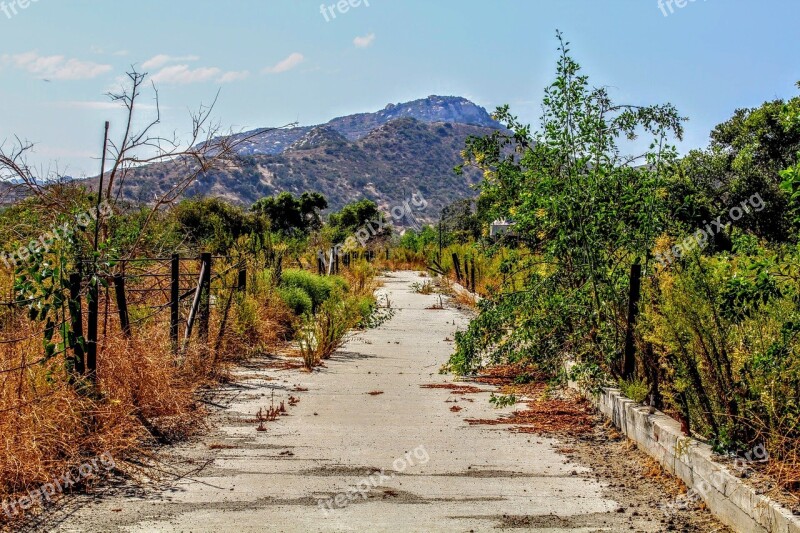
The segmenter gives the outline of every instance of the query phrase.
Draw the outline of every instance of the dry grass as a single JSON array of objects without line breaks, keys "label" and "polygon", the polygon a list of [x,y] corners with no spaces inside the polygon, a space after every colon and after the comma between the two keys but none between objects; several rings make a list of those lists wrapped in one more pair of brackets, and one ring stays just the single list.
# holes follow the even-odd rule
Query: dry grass
[{"label": "dry grass", "polygon": [[[232,364],[256,350],[267,349],[286,335],[283,325],[287,311],[271,302],[265,288],[256,286],[246,295],[235,295],[230,303],[224,337],[218,337],[230,291],[217,287],[217,305],[213,306],[209,324],[209,345],[198,342],[196,335],[179,358],[173,355],[169,335],[169,309],[163,310],[151,317],[150,307],[164,304],[161,290],[140,297],[132,290],[129,303],[133,325],[133,339],[126,339],[121,333],[115,305],[101,293],[100,306],[101,312],[96,386],[77,383],[65,364],[72,352],[58,354],[44,363],[37,363],[42,356],[42,326],[28,319],[26,309],[0,308],[0,340],[31,337],[25,341],[0,343],[0,370],[14,370],[0,373],[0,498],[13,500],[103,454],[111,454],[121,473],[143,472],[125,459],[153,457],[153,447],[161,443],[179,441],[203,428],[205,411],[198,400],[202,390],[228,378]],[[234,280],[225,279],[214,284],[230,286]],[[87,308],[84,300],[84,332]],[[134,289],[140,286],[132,283],[128,287]],[[53,342],[61,342],[57,333]]]},{"label": "dry grass", "polygon": [[455,289],[453,292],[452,297],[455,302],[457,306],[475,309],[478,301],[477,297],[468,291],[464,290],[459,290]]},{"label": "dry grass", "polygon": [[468,424],[497,425],[504,424],[513,425],[512,430],[521,433],[578,435],[592,432],[594,425],[594,420],[589,402],[581,398],[571,398],[561,399],[542,397],[526,402],[527,408],[497,419],[467,419]]},{"label": "dry grass", "polygon": [[447,383],[445,384],[429,384],[421,385],[421,388],[428,389],[441,389],[450,391],[453,394],[470,394],[486,392],[484,390],[474,386],[468,385],[460,385]]}]

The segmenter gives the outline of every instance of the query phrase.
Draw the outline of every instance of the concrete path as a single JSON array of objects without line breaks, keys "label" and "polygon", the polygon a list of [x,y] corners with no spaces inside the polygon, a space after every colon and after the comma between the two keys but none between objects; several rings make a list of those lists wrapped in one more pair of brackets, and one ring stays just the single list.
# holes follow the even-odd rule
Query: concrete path
[{"label": "concrete path", "polygon": [[[511,517],[533,517],[539,531],[625,531],[633,527],[618,514],[620,504],[604,497],[604,485],[558,453],[553,440],[507,431],[504,426],[468,426],[464,418],[493,418],[500,414],[488,404],[488,393],[466,394],[420,386],[447,382],[453,378],[437,373],[452,352],[454,331],[465,328],[468,318],[454,309],[429,309],[440,297],[413,293],[410,284],[424,280],[414,273],[401,272],[384,279],[383,294],[387,294],[397,314],[378,328],[358,334],[318,372],[247,370],[248,380],[228,391],[236,401],[218,415],[219,426],[199,442],[179,448],[176,455],[196,465],[212,462],[189,480],[183,479],[166,490],[143,496],[112,495],[72,510],[49,528],[61,531],[191,532],[434,531],[495,531]],[[255,413],[270,404],[273,389],[276,403],[292,394],[301,400],[284,418],[266,424],[266,431],[256,431]]]}]

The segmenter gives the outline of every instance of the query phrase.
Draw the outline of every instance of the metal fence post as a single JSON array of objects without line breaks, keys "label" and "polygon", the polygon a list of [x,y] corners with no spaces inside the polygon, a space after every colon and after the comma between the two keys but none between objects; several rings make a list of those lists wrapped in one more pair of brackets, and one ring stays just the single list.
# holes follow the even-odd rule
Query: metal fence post
[{"label": "metal fence post", "polygon": [[201,296],[199,314],[199,322],[198,326],[200,338],[204,341],[208,341],[209,335],[210,303],[210,290],[212,262],[212,254],[207,252],[201,253],[201,261],[203,265],[202,273],[203,273],[200,283]]},{"label": "metal fence post", "polygon": [[70,346],[73,351],[74,372],[79,375],[85,374],[84,346],[82,317],[81,286],[82,277],[80,273],[72,273],[69,278],[70,284],[70,298],[69,307],[71,322],[72,337],[70,340]]},{"label": "metal fence post", "polygon": [[176,355],[179,349],[178,337],[179,333],[180,303],[180,258],[179,254],[173,254],[171,260],[170,306],[170,337],[173,353]]},{"label": "metal fence post", "polygon": [[630,276],[629,301],[627,326],[624,355],[622,367],[622,377],[627,378],[631,377],[635,370],[635,354],[634,331],[638,313],[638,306],[640,298],[641,286],[641,265],[638,259],[631,265]]},{"label": "metal fence post", "polygon": [[117,273],[114,277],[115,292],[121,327],[123,334],[126,338],[130,339],[132,335],[126,298],[125,289],[125,278],[123,274]]},{"label": "metal fence post", "polygon": [[88,315],[86,353],[86,365],[85,372],[90,381],[95,382],[97,377],[96,375],[97,365],[97,352],[99,304],[99,280],[96,274],[93,272],[89,280],[88,299]]}]

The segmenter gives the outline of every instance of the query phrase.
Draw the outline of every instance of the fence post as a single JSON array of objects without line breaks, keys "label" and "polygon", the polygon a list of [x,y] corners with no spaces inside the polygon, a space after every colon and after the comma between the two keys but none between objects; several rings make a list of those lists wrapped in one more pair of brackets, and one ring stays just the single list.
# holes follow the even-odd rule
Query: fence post
[{"label": "fence post", "polygon": [[324,263],[321,256],[322,252],[318,250],[317,258],[318,274],[320,275],[324,275]]},{"label": "fence post", "polygon": [[454,268],[456,273],[457,281],[461,282],[462,278],[462,274],[459,257],[458,257],[457,253],[453,252],[452,255],[452,259],[454,266]]},{"label": "fence post", "polygon": [[247,278],[247,274],[246,265],[244,265],[239,269],[238,276],[237,288],[239,292],[245,292],[246,290]]},{"label": "fence post", "polygon": [[641,265],[638,259],[631,265],[630,276],[629,300],[626,337],[622,373],[622,378],[628,378],[632,376],[635,370],[635,354],[634,331],[638,313],[638,306],[640,297],[641,281]]},{"label": "fence post", "polygon": [[125,279],[123,274],[117,272],[114,276],[115,293],[122,332],[125,337],[129,339],[131,338],[131,328],[130,324],[125,291]]},{"label": "fence post", "polygon": [[88,294],[88,318],[87,331],[86,354],[86,365],[85,372],[90,381],[96,382],[97,358],[97,347],[99,304],[99,294],[98,279],[97,274],[93,272],[89,279]]},{"label": "fence post", "polygon": [[84,346],[82,318],[82,306],[80,293],[82,277],[80,273],[72,273],[69,278],[70,286],[70,298],[69,307],[71,322],[72,337],[70,340],[70,347],[72,348],[74,357],[74,372],[78,375],[82,375],[85,373]]},{"label": "fence post", "polygon": [[471,262],[470,271],[470,278],[471,292],[475,293],[476,289],[475,280],[475,261],[473,256],[470,261]]},{"label": "fence post", "polygon": [[202,277],[200,281],[200,286],[201,296],[199,312],[199,322],[198,327],[201,340],[207,341],[209,337],[210,301],[210,290],[212,262],[212,254],[208,252],[201,253],[201,261],[203,266],[202,273]]},{"label": "fence post", "polygon": [[179,331],[180,295],[180,258],[179,254],[173,254],[171,261],[170,307],[170,336],[173,353],[177,354],[179,347],[178,339]]},{"label": "fence post", "polygon": [[340,272],[340,261],[339,252],[338,254],[334,248],[334,250],[335,274],[336,272],[337,276]]}]

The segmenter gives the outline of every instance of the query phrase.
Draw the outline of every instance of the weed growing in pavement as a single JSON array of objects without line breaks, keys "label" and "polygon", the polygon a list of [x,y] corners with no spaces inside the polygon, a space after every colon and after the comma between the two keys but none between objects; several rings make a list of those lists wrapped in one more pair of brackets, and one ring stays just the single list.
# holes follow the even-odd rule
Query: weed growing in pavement
[{"label": "weed growing in pavement", "polygon": [[503,408],[515,405],[517,402],[517,398],[515,394],[507,395],[496,395],[492,392],[489,402],[496,408]]}]

